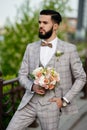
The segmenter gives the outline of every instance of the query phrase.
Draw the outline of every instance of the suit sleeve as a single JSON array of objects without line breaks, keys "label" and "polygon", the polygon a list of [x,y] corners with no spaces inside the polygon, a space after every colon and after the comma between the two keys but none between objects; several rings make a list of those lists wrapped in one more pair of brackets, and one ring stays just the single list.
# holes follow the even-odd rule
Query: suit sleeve
[{"label": "suit sleeve", "polygon": [[71,53],[70,51],[70,67],[75,80],[71,88],[66,94],[64,97],[70,102],[81,90],[84,86],[86,82],[86,75],[83,68],[80,58],[76,49],[76,46],[73,47],[75,48],[73,48]]},{"label": "suit sleeve", "polygon": [[33,84],[33,82],[31,79],[30,81],[28,77],[29,71],[29,46],[26,47],[28,48],[26,48],[24,56],[22,62],[21,67],[20,67],[18,75],[19,75],[18,78],[19,76],[19,81],[22,86],[31,93],[32,93],[31,89]]}]

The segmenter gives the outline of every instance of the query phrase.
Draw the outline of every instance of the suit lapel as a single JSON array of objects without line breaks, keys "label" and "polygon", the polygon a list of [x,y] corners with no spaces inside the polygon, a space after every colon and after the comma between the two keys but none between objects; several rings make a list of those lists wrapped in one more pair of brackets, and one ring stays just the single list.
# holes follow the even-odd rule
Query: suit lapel
[{"label": "suit lapel", "polygon": [[57,39],[57,43],[56,52],[59,51],[64,53],[64,49],[63,44],[61,41],[62,40]]},{"label": "suit lapel", "polygon": [[38,46],[34,48],[35,52],[34,50],[34,62],[35,60],[34,64],[35,68],[39,67],[40,61],[40,47],[41,41],[38,41],[40,42],[36,43],[37,45]]}]

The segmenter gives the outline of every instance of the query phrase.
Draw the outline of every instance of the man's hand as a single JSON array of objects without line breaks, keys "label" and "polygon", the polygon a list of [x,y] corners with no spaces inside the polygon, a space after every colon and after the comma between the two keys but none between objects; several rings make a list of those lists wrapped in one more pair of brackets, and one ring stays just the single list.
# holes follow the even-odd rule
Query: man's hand
[{"label": "man's hand", "polygon": [[50,102],[56,102],[59,109],[63,106],[63,102],[62,102],[61,98],[57,98],[55,97],[51,99],[50,98]]},{"label": "man's hand", "polygon": [[45,94],[45,89],[40,87],[39,85],[35,85],[35,83],[32,87],[32,90],[38,94],[43,95]]}]

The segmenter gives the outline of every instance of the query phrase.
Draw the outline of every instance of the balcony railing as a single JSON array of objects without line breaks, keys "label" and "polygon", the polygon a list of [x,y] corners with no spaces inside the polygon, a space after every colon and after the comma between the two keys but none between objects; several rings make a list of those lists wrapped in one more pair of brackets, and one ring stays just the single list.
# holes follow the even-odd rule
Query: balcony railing
[{"label": "balcony railing", "polygon": [[19,85],[18,78],[15,78],[11,80],[4,81],[3,78],[0,77],[0,130],[5,130],[5,128],[8,124],[8,123],[12,117],[12,116],[16,110],[19,103],[25,91],[24,88]]}]

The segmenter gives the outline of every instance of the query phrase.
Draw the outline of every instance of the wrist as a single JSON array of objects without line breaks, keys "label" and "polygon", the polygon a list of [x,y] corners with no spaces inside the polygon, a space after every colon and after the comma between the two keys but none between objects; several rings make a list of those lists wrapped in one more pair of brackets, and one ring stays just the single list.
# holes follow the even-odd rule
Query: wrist
[{"label": "wrist", "polygon": [[31,91],[35,92],[34,91],[34,82],[31,89]]},{"label": "wrist", "polygon": [[69,104],[71,103],[66,101],[62,98],[61,97],[62,102],[62,106],[65,107]]}]

